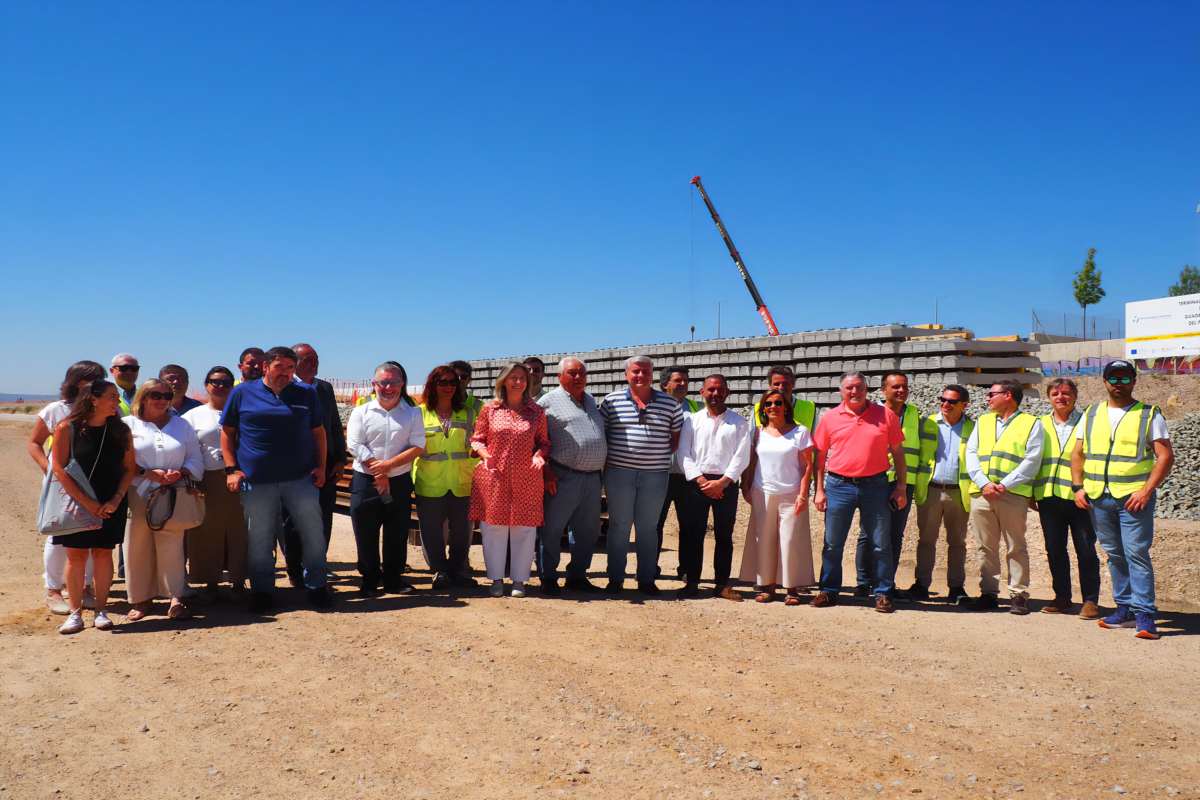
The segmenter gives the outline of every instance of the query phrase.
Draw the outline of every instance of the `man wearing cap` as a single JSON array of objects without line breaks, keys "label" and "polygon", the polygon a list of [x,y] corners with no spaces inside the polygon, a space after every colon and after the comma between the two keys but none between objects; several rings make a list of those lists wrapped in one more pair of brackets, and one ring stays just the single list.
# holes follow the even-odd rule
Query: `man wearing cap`
[{"label": "man wearing cap", "polygon": [[111,361],[110,373],[118,387],[118,392],[121,416],[128,416],[132,414],[131,408],[136,391],[140,366],[137,358],[128,353],[121,353],[114,356]]},{"label": "man wearing cap", "polygon": [[1076,506],[1091,509],[1097,536],[1107,555],[1116,611],[1098,622],[1102,628],[1136,628],[1137,638],[1157,640],[1154,576],[1150,557],[1156,490],[1169,474],[1174,458],[1167,427],[1160,408],[1134,400],[1136,369],[1130,361],[1116,360],[1104,366],[1103,375],[1108,400],[1089,407],[1076,431],[1076,442],[1070,465]]}]

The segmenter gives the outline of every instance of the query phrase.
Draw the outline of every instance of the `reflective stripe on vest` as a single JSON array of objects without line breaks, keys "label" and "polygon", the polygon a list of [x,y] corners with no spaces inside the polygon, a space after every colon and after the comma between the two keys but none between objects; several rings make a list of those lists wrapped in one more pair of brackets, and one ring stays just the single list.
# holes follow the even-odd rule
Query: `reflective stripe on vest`
[{"label": "reflective stripe on vest", "polygon": [[[906,465],[906,484],[915,486],[918,482],[918,477],[927,469],[921,457],[923,450],[928,451],[929,434],[921,423],[920,411],[914,406],[906,404],[902,412],[901,423],[904,439],[903,445]],[[887,478],[889,482],[894,481],[896,477],[895,470],[892,468],[888,470]],[[936,432],[931,439],[936,449]],[[889,464],[892,458],[889,453]]]},{"label": "reflective stripe on vest", "polygon": [[1082,417],[1073,427],[1065,449],[1060,446],[1053,413],[1040,417],[1044,433],[1043,455],[1042,464],[1034,484],[1033,498],[1040,500],[1049,496],[1067,500],[1073,499],[1071,469],[1071,454],[1076,433]]},{"label": "reflective stripe on vest", "polygon": [[[988,412],[981,416],[978,423],[977,455],[983,472],[991,482],[999,482],[1016,468],[1024,459],[1028,440],[1034,428],[1039,422],[1037,417],[1018,411],[1013,414],[998,441],[995,434],[998,415],[994,412]],[[1032,498],[1033,490],[1029,483],[1008,488],[1010,493]],[[971,481],[970,494],[979,494],[982,490]]]},{"label": "reflective stripe on vest", "polygon": [[1118,423],[1114,437],[1109,419],[1107,403],[1098,403],[1090,407],[1084,416],[1084,489],[1089,498],[1097,499],[1106,491],[1114,498],[1127,497],[1142,488],[1153,470],[1154,455],[1149,436],[1150,424],[1158,407],[1135,402]]},{"label": "reflective stripe on vest", "polygon": [[471,479],[476,462],[469,449],[469,442],[475,419],[474,409],[468,407],[453,412],[448,426],[449,432],[443,427],[436,411],[432,411],[421,405],[422,420],[426,436],[425,453],[414,462],[413,472],[414,490],[419,497],[443,497],[448,491],[457,497],[466,497],[470,495]]}]

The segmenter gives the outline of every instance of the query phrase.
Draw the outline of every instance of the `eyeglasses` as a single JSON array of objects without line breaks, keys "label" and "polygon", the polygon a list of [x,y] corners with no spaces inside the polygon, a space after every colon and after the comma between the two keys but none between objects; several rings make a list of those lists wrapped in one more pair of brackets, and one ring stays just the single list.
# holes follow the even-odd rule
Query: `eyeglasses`
[{"label": "eyeglasses", "polygon": [[131,365],[118,365],[115,367],[119,372],[124,373],[137,373],[140,369],[140,365],[135,364]]},{"label": "eyeglasses", "polygon": [[152,391],[146,393],[146,398],[151,400],[168,401],[173,400],[173,393],[165,392]]},{"label": "eyeglasses", "polygon": [[382,381],[373,381],[374,385],[380,388],[389,389],[398,387],[403,385],[401,381],[384,380]]},{"label": "eyeglasses", "polygon": [[780,407],[786,407],[786,403],[782,400],[771,400],[763,403],[763,407],[767,408]]},{"label": "eyeglasses", "polygon": [[1108,384],[1116,386],[1117,385],[1129,385],[1134,382],[1134,378],[1130,376],[1117,376],[1113,375],[1105,379]]},{"label": "eyeglasses", "polygon": [[207,381],[208,384],[217,387],[233,387],[233,380],[225,378],[227,379],[211,379]]},{"label": "eyeglasses", "polygon": [[939,403],[945,405],[953,405],[964,401],[958,399],[948,398],[943,396],[938,398]]},{"label": "eyeglasses", "polygon": [[440,387],[444,386],[451,387],[456,387],[460,385],[460,382],[456,379],[440,379],[436,381],[436,385]]}]

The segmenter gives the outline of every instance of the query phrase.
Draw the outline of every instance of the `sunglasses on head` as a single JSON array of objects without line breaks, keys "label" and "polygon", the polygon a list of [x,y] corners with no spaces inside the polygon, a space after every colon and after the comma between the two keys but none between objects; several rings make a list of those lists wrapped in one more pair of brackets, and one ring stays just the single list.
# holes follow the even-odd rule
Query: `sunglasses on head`
[{"label": "sunglasses on head", "polygon": [[135,365],[117,365],[116,368],[119,372],[125,373],[132,372],[137,373],[140,369],[140,365],[133,364]]},{"label": "sunglasses on head", "polygon": [[777,399],[775,400],[769,400],[763,403],[763,407],[769,408],[778,407],[782,408],[787,406],[783,400]]},{"label": "sunglasses on head", "polygon": [[939,404],[947,404],[951,405],[963,402],[961,399],[948,398],[943,396],[938,398]]},{"label": "sunglasses on head", "polygon": [[1114,375],[1105,379],[1108,384],[1113,385],[1131,385],[1134,381],[1133,376],[1118,376]]},{"label": "sunglasses on head", "polygon": [[168,401],[173,399],[173,393],[169,392],[154,391],[146,392],[146,398],[152,400]]},{"label": "sunglasses on head", "polygon": [[233,380],[228,378],[212,378],[207,381],[207,384],[218,387],[233,387]]}]

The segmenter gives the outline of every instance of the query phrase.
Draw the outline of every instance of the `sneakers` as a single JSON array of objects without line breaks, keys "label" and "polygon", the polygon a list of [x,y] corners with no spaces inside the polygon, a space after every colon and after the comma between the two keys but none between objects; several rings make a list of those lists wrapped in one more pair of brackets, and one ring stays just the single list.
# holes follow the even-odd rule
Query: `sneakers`
[{"label": "sneakers", "polygon": [[61,591],[48,591],[46,597],[46,604],[48,609],[52,614],[63,616],[70,614],[70,607],[62,595]]},{"label": "sneakers", "polygon": [[489,595],[496,598],[504,596],[504,585],[502,580],[493,580],[489,588]]},{"label": "sneakers", "polygon": [[1101,612],[1099,606],[1095,601],[1088,600],[1083,603],[1078,616],[1082,619],[1089,620],[1098,620],[1101,616]]},{"label": "sneakers", "polygon": [[113,629],[113,623],[104,611],[98,611],[94,618],[94,627],[98,630],[107,631]]},{"label": "sneakers", "polygon": [[59,629],[59,633],[67,635],[78,633],[85,628],[81,610],[75,610],[70,612],[66,619]]},{"label": "sneakers", "polygon": [[1098,621],[1098,625],[1102,628],[1108,629],[1127,628],[1135,627],[1135,617],[1131,610],[1128,606],[1118,606],[1116,610],[1110,615]]},{"label": "sneakers", "polygon": [[1014,615],[1027,615],[1031,612],[1028,603],[1028,598],[1024,595],[1014,595],[1010,600],[1010,613]]},{"label": "sneakers", "polygon": [[521,582],[513,582],[511,593],[511,597],[516,598],[522,598],[526,597],[526,593],[525,584]]},{"label": "sneakers", "polygon": [[1136,612],[1135,617],[1135,623],[1137,631],[1135,635],[1138,639],[1155,640],[1160,639],[1160,635],[1157,631],[1154,615],[1147,612]]}]

